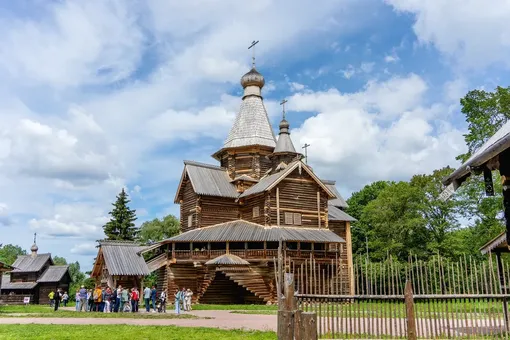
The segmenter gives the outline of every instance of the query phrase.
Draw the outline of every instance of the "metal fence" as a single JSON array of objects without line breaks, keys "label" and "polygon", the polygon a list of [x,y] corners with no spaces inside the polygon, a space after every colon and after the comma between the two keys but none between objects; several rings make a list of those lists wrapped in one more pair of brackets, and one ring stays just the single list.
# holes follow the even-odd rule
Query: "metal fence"
[{"label": "metal fence", "polygon": [[[298,309],[317,313],[317,330],[320,338],[474,338],[508,338],[508,312],[507,301],[510,297],[507,290],[510,279],[510,269],[507,263],[495,264],[491,256],[487,262],[465,257],[455,262],[447,261],[439,255],[426,262],[411,257],[407,263],[399,263],[390,258],[382,263],[374,263],[360,259],[353,264],[354,282],[349,281],[342,268],[347,264],[338,259],[329,265],[315,263],[314,258],[299,264],[288,262],[286,267],[287,271],[296,273],[295,287]],[[353,282],[354,286],[350,293],[346,293],[346,288]]]}]

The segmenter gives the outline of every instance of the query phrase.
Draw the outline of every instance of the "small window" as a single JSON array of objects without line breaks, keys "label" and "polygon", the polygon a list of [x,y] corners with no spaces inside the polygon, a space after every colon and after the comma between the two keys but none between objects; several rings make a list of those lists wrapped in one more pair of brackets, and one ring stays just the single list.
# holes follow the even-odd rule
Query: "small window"
[{"label": "small window", "polygon": [[301,214],[299,213],[294,213],[293,216],[293,224],[296,225],[301,225],[302,223],[301,219],[302,221]]},{"label": "small window", "polygon": [[289,212],[285,212],[285,224],[290,225],[294,224],[293,223],[293,213]]},{"label": "small window", "polygon": [[254,208],[253,206],[253,217],[256,218],[260,216],[260,211],[259,206],[255,206]]},{"label": "small window", "polygon": [[188,217],[188,228],[191,228],[193,223],[193,214],[190,214]]}]

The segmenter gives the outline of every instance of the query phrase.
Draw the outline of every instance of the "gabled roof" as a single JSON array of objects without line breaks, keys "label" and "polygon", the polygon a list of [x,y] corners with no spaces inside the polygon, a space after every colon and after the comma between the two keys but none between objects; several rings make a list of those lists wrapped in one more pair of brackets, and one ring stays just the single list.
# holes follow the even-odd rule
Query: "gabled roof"
[{"label": "gabled roof", "polygon": [[18,290],[16,289],[24,290],[28,290],[32,289],[37,286],[38,282],[11,282],[10,279],[10,274],[4,274],[1,281],[1,290]]},{"label": "gabled roof", "polygon": [[224,254],[210,260],[205,263],[207,265],[232,265],[237,266],[241,265],[241,266],[250,264],[249,262],[243,259],[238,256],[231,254]]},{"label": "gabled roof", "polygon": [[134,275],[132,276],[147,275],[151,273],[143,257],[138,253],[145,249],[145,246],[141,246],[134,242],[124,241],[100,241],[100,249],[94,265],[93,272],[96,266],[98,266],[100,258],[103,258],[109,274],[112,275]]},{"label": "gabled roof", "polygon": [[52,265],[54,266],[49,266],[48,268],[43,274],[37,281],[38,282],[58,282],[63,278],[66,273],[70,275],[69,270],[69,266],[67,265]]},{"label": "gabled roof", "polygon": [[237,177],[230,181],[232,182],[239,181],[254,182],[258,182],[258,180],[248,175],[244,174]]},{"label": "gabled roof", "polygon": [[43,254],[36,254],[35,256],[29,255],[19,255],[13,265],[16,269],[12,270],[15,272],[36,272],[42,269],[42,268],[49,260],[51,265],[53,264],[53,260],[51,258],[51,254],[47,253]]},{"label": "gabled roof", "polygon": [[481,253],[485,255],[486,254],[492,252],[500,251],[501,252],[510,252],[509,248],[508,247],[506,236],[506,232],[503,232],[491,240],[489,241],[480,248]]},{"label": "gabled roof", "polygon": [[296,160],[288,165],[285,169],[277,173],[261,178],[259,182],[251,187],[245,191],[239,196],[240,198],[249,196],[255,194],[270,190],[273,188],[282,180],[296,169],[300,168],[300,169],[308,174],[316,181],[318,185],[322,187],[331,198],[336,197],[334,193],[317,177],[309,167],[300,160]]},{"label": "gabled roof", "polygon": [[276,141],[274,133],[269,121],[269,119],[261,97],[257,96],[247,96],[244,97],[234,123],[224,144],[222,149],[229,148],[257,145],[269,146],[274,148],[276,145]]},{"label": "gabled roof", "polygon": [[266,241],[297,241],[316,242],[343,243],[345,240],[328,229],[309,228],[301,227],[267,227],[240,219],[192,230],[162,241],[163,243],[176,241],[181,242],[240,242],[253,241],[257,242]]},{"label": "gabled roof", "polygon": [[490,138],[465,162],[450,175],[443,180],[443,183],[446,187],[452,183],[454,184],[454,189],[458,188],[464,179],[471,173],[471,169],[481,166],[502,152],[510,147],[510,121],[508,121]]},{"label": "gabled roof", "polygon": [[330,203],[328,203],[328,220],[331,221],[348,221],[350,222],[357,221],[356,219],[340,209]]},{"label": "gabled roof", "polygon": [[347,203],[336,188],[336,181],[332,180],[322,180],[323,183],[335,194],[336,198],[329,200],[329,202],[328,203],[336,207],[344,208],[348,208],[348,204]]},{"label": "gabled roof", "polygon": [[175,203],[178,203],[179,199],[178,199],[184,179],[188,177],[195,192],[200,195],[224,197],[231,198],[235,198],[239,195],[234,184],[231,183],[231,179],[228,175],[226,169],[217,166],[201,163],[189,161],[184,161],[185,166],[181,178],[175,198]]}]

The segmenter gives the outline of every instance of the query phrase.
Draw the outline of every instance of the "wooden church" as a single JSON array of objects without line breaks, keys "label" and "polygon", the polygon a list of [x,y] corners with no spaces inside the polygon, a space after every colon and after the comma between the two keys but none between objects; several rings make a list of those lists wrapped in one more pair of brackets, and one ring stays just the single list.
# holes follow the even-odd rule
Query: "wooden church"
[{"label": "wooden church", "polygon": [[184,167],[174,202],[180,204],[181,234],[158,243],[141,251],[153,257],[147,261],[149,269],[158,271],[158,289],[167,288],[170,293],[183,287],[192,289],[194,302],[207,303],[273,303],[276,299],[275,279],[273,259],[277,256],[278,244],[282,242],[286,257],[298,266],[307,259],[314,258],[319,265],[336,267],[326,269],[345,278],[345,294],[353,293],[352,254],[350,224],[354,219],[342,210],[348,206],[336,189],[334,181],[320,179],[308,165],[303,162],[303,155],[297,151],[290,137],[289,124],[285,117],[285,108],[279,127],[278,138],[274,134],[264,105],[261,91],[265,83],[264,78],[254,67],[240,79],[244,92],[238,114],[227,138],[221,148],[212,156],[220,165],[205,164],[191,161],[184,161]]}]

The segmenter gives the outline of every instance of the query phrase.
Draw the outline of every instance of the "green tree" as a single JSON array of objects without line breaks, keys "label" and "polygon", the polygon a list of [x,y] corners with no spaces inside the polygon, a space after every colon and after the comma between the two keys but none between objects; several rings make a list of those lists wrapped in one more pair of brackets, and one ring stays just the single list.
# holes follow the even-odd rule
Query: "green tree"
[{"label": "green tree", "polygon": [[416,188],[420,193],[420,202],[417,208],[422,217],[428,232],[427,248],[432,255],[438,252],[444,256],[451,257],[458,254],[458,245],[452,238],[452,231],[456,230],[459,226],[458,217],[458,209],[459,203],[456,197],[452,197],[450,200],[444,201],[438,198],[443,189],[442,179],[452,173],[454,169],[446,167],[438,170],[434,170],[432,174],[428,175],[414,175],[410,181],[410,185]]},{"label": "green tree", "polygon": [[160,241],[164,239],[169,238],[176,235],[180,232],[179,226],[180,224],[178,219],[173,215],[167,215],[162,219],[156,218],[151,221],[147,221],[142,224],[139,231],[138,238],[139,242],[144,243],[151,243]]},{"label": "green tree", "polygon": [[9,265],[11,265],[15,262],[16,258],[20,255],[25,255],[28,253],[19,246],[10,244],[5,244],[7,245],[0,245],[0,261],[5,263]]},{"label": "green tree", "polygon": [[105,224],[103,228],[108,240],[125,240],[134,241],[138,233],[138,227],[137,229],[134,222],[136,219],[136,211],[129,208],[128,204],[130,201],[127,194],[123,188],[119,195],[117,197],[116,202],[112,204],[115,207],[109,213],[111,217],[110,221]]},{"label": "green tree", "polygon": [[67,260],[65,258],[57,256],[54,256],[53,259],[54,264],[57,265],[67,265]]},{"label": "green tree", "polygon": [[363,210],[363,219],[368,222],[370,229],[369,235],[370,259],[383,260],[389,255],[396,256],[399,260],[406,261],[411,253],[423,258],[427,255],[426,247],[427,239],[427,233],[426,224],[420,211],[423,193],[419,188],[413,186],[408,182],[400,182],[396,183],[392,183],[380,192],[376,199],[371,201]]},{"label": "green tree", "polygon": [[361,190],[352,194],[350,198],[347,201],[349,207],[345,210],[348,214],[357,219],[358,220],[352,223],[352,236],[353,252],[359,254],[365,253],[366,249],[366,238],[368,237],[370,229],[370,223],[364,218],[363,211],[367,205],[378,197],[379,193],[389,185],[389,182],[383,181],[378,181],[367,185]]},{"label": "green tree", "polygon": [[466,117],[466,121],[468,124],[468,133],[464,135],[466,143],[468,147],[468,152],[457,157],[458,160],[465,161],[475,151],[482,146],[484,142],[488,140],[499,128],[507,122],[510,117],[510,87],[504,88],[498,86],[494,92],[489,92],[482,90],[473,90],[467,93],[460,101],[462,107],[461,111]]}]

